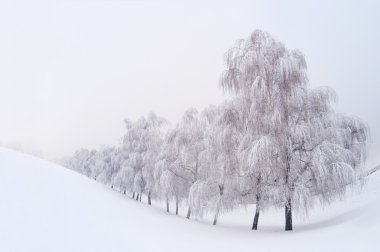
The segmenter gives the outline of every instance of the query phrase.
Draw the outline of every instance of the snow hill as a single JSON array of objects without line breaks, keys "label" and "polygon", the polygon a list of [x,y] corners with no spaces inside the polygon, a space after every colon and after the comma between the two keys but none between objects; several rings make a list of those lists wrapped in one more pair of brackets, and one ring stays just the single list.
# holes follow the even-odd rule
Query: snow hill
[{"label": "snow hill", "polygon": [[[250,227],[252,223],[254,206],[222,215],[218,226],[211,226],[209,220],[200,221],[188,220],[181,216],[177,217],[160,209],[161,205],[153,207],[140,203],[93,180],[57,165],[17,152],[0,148],[0,251],[155,251],[176,252],[193,251],[283,251],[380,251],[380,244],[377,239],[380,231],[380,172],[376,172],[371,175],[367,185],[361,194],[352,194],[345,202],[337,202],[326,208],[321,207],[310,213],[308,219],[294,218],[294,232],[283,232],[283,211],[271,210],[263,213],[259,223],[259,231],[251,231]],[[183,208],[181,214],[186,213]]]}]

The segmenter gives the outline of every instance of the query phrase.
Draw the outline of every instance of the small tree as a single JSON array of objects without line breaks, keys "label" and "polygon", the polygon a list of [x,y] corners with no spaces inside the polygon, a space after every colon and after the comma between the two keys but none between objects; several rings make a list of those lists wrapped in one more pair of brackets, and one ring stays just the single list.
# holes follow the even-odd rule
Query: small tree
[{"label": "small tree", "polygon": [[198,111],[194,109],[188,109],[185,113],[181,121],[171,133],[168,137],[166,145],[169,144],[173,146],[172,154],[173,153],[177,154],[177,158],[173,159],[171,165],[167,166],[169,171],[176,177],[183,180],[182,185],[176,188],[181,190],[179,195],[185,194],[188,202],[189,208],[187,214],[187,218],[190,218],[191,210],[189,200],[189,195],[190,187],[200,179],[200,164],[199,160],[201,154],[204,149],[204,144],[203,140],[204,136],[204,128]]},{"label": "small tree", "polygon": [[154,192],[154,175],[155,163],[157,162],[162,142],[162,138],[160,128],[164,124],[165,120],[152,113],[146,118],[142,117],[136,122],[125,120],[127,129],[127,132],[123,139],[122,150],[127,158],[125,166],[133,169],[133,187],[132,191],[137,193],[139,201],[141,199],[141,194],[146,192],[148,197],[148,203],[151,204],[151,197]]},{"label": "small tree", "polygon": [[203,215],[204,212],[212,212],[214,216],[213,226],[217,224],[220,213],[233,209],[237,203],[237,197],[236,190],[238,179],[236,172],[238,167],[237,150],[239,140],[239,136],[236,125],[238,121],[238,113],[232,105],[232,103],[225,103],[220,106],[207,108],[202,114],[203,121],[205,119],[204,126],[205,135],[204,138],[204,151],[201,153],[199,161],[200,165],[200,173],[199,180],[194,183],[190,191],[190,202],[192,207],[197,215]]},{"label": "small tree", "polygon": [[74,170],[83,174],[89,177],[93,178],[93,176],[92,176],[95,163],[96,155],[97,155],[97,151],[93,150],[92,151],[85,149],[81,149],[76,151],[73,155],[73,156],[66,158],[63,161],[63,165],[70,169]]},{"label": "small tree", "polygon": [[[169,130],[166,135],[161,150],[160,159],[157,163],[157,167],[155,179],[156,181],[160,181],[161,193],[163,193],[162,198],[169,199],[174,198],[176,207],[175,213],[178,215],[178,210],[180,203],[188,198],[189,187],[189,178],[183,172],[182,168],[183,166],[180,154],[181,146],[177,144],[177,138],[179,133],[178,127],[175,129]],[[161,182],[161,176],[166,178]]]},{"label": "small tree", "polygon": [[96,166],[95,171],[97,180],[102,183],[111,186],[113,189],[113,178],[118,172],[120,168],[119,150],[117,148],[111,147],[104,147],[99,151],[97,152],[95,166]]}]

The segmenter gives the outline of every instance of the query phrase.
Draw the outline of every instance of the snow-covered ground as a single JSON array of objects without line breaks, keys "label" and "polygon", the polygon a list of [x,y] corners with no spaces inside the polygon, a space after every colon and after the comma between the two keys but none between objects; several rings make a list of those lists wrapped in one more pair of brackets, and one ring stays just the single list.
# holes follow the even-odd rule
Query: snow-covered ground
[{"label": "snow-covered ground", "polygon": [[[176,252],[193,251],[282,251],[380,251],[378,239],[380,232],[380,171],[373,173],[362,193],[353,195],[343,202],[337,202],[326,208],[319,208],[309,214],[309,219],[295,218],[293,232],[283,232],[283,211],[270,210],[260,215],[259,231],[250,231],[254,206],[222,215],[218,226],[212,226],[209,221],[194,221],[168,214],[159,207],[152,207],[133,200],[128,197],[74,172],[57,165],[17,152],[0,148],[0,251],[155,251]],[[183,208],[181,214],[186,213]]]}]

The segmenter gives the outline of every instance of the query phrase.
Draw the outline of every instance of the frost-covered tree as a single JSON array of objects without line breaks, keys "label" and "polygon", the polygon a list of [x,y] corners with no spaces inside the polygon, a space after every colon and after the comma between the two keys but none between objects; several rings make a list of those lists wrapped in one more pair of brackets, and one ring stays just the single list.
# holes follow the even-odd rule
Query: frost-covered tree
[{"label": "frost-covered tree", "polygon": [[70,169],[74,170],[85,175],[89,177],[94,178],[93,173],[95,165],[96,155],[97,157],[97,151],[93,150],[81,149],[72,154],[74,155],[63,160],[63,165]]},{"label": "frost-covered tree", "polygon": [[163,142],[163,135],[161,130],[163,125],[166,123],[166,120],[157,116],[157,115],[151,113],[147,119],[146,132],[146,140],[147,148],[143,155],[143,162],[144,164],[142,168],[142,175],[146,182],[144,190],[147,192],[148,200],[148,204],[151,205],[151,198],[156,196],[154,175],[155,171],[155,165],[159,159],[159,154],[160,156],[161,149]]},{"label": "frost-covered tree", "polygon": [[[160,159],[156,164],[155,177],[157,182],[156,183],[157,187],[156,188],[157,196],[158,194],[160,199],[164,199],[166,204],[166,211],[169,212],[170,208],[169,203],[175,193],[175,191],[173,187],[174,183],[173,173],[169,171],[168,164],[166,160],[164,159]],[[178,208],[177,206],[176,213],[177,215],[178,213]]]},{"label": "frost-covered tree", "polygon": [[[293,143],[290,164],[291,173],[288,175],[290,188],[294,188],[290,196],[303,204],[298,206],[306,210],[312,206],[313,201],[306,200],[312,195],[323,203],[329,203],[336,198],[344,197],[347,185],[353,185],[362,182],[363,175],[362,170],[366,155],[366,145],[368,130],[366,126],[358,119],[338,114],[334,112],[330,102],[334,101],[336,96],[333,91],[327,88],[319,88],[308,91],[304,106],[304,113],[299,116],[299,121],[294,127],[290,135]],[[293,171],[297,171],[295,176]]]},{"label": "frost-covered tree", "polygon": [[[176,151],[180,157],[176,161],[175,166],[176,170],[170,170],[178,177],[184,178],[186,182],[182,184],[187,187],[183,189],[187,192],[187,198],[189,195],[190,187],[200,179],[200,156],[204,149],[204,125],[202,121],[201,116],[196,109],[188,109],[184,114],[181,121],[177,127],[176,134],[173,136],[177,150]],[[191,207],[188,199],[189,208],[187,214],[187,218],[190,218],[191,212]]]},{"label": "frost-covered tree", "polygon": [[[303,210],[307,211],[314,199],[311,195],[323,195],[322,199],[330,199],[335,195],[343,196],[346,188],[341,186],[355,180],[360,173],[365,154],[365,146],[367,131],[366,127],[357,120],[343,119],[335,113],[330,105],[332,100],[329,92],[315,91],[310,90],[308,83],[306,62],[301,52],[297,50],[289,50],[280,42],[273,38],[267,33],[257,30],[248,38],[237,42],[235,47],[229,50],[226,55],[227,69],[221,78],[221,85],[223,89],[236,95],[245,105],[243,111],[252,123],[256,136],[246,140],[245,146],[248,151],[247,161],[266,168],[271,181],[275,182],[274,189],[281,189],[276,191],[276,200],[285,207],[285,230],[292,230],[292,209]],[[271,162],[265,155],[273,156]]]},{"label": "frost-covered tree", "polygon": [[199,178],[193,185],[190,190],[190,204],[195,214],[201,216],[205,213],[210,212],[214,214],[213,226],[217,224],[220,213],[233,209],[236,205],[238,201],[236,190],[238,183],[238,177],[236,172],[238,167],[237,149],[239,141],[239,134],[235,125],[239,120],[238,112],[232,105],[232,103],[225,103],[218,107],[210,107],[204,110],[202,114],[204,129],[205,133],[204,138],[204,149],[200,155],[199,161],[200,165],[200,174]]},{"label": "frost-covered tree", "polygon": [[113,187],[113,178],[118,172],[120,168],[120,162],[121,162],[119,153],[119,149],[114,147],[105,147],[98,151],[97,154],[95,164],[95,169],[96,179],[100,182],[109,186]]},{"label": "frost-covered tree", "polygon": [[[165,142],[162,149],[161,158],[164,162],[162,175],[165,177],[165,181],[170,181],[170,187],[172,192],[171,197],[174,197],[177,207],[180,201],[186,200],[189,205],[189,195],[190,187],[199,179],[200,165],[199,160],[201,152],[204,150],[204,144],[203,139],[204,135],[204,131],[201,118],[197,110],[193,109],[190,109],[186,111],[181,120],[173,130],[169,131],[165,138]],[[190,218],[191,212],[190,204],[187,214],[187,218]],[[167,174],[171,172],[171,176]]]},{"label": "frost-covered tree", "polygon": [[235,101],[240,117],[240,122],[237,124],[239,133],[241,134],[238,151],[239,161],[239,193],[243,206],[255,202],[256,206],[252,229],[257,231],[260,212],[267,206],[274,204],[274,195],[278,189],[276,185],[277,177],[276,169],[279,161],[278,158],[280,151],[279,146],[275,138],[272,125],[271,114],[261,107],[266,103],[259,97],[255,97],[249,96],[237,97]]},{"label": "frost-covered tree", "polygon": [[116,174],[115,173],[112,179],[113,179],[113,183],[116,189],[125,194],[128,192],[132,192],[133,187],[134,171],[128,164],[125,160],[120,164],[120,168]]},{"label": "frost-covered tree", "polygon": [[146,193],[148,197],[148,203],[151,204],[151,196],[155,193],[154,188],[155,188],[154,175],[155,163],[157,162],[162,142],[162,135],[160,130],[165,121],[165,120],[152,113],[146,118],[144,116],[135,122],[125,120],[127,131],[123,139],[122,148],[123,155],[128,158],[123,164],[124,168],[130,170],[126,173],[133,175],[133,181],[132,192],[137,192],[137,199],[141,200],[141,194]]},{"label": "frost-covered tree", "polygon": [[183,171],[183,165],[180,153],[182,148],[181,144],[179,144],[178,139],[181,133],[179,127],[168,131],[165,137],[164,142],[161,149],[160,160],[157,162],[155,179],[158,181],[158,187],[160,191],[161,198],[165,198],[167,206],[167,211],[169,208],[169,200],[174,199],[176,208],[175,211],[176,215],[178,215],[179,204],[188,198],[188,194],[190,186],[189,184],[190,178]]},{"label": "frost-covered tree", "polygon": [[246,133],[239,147],[240,167],[240,194],[243,204],[248,204],[252,202],[256,202],[256,209],[252,229],[257,231],[260,211],[267,206],[274,203],[273,196],[277,188],[275,174],[274,176],[277,163],[277,158],[278,153],[276,144],[273,144],[274,139],[267,135],[258,136],[253,136],[248,133]]}]

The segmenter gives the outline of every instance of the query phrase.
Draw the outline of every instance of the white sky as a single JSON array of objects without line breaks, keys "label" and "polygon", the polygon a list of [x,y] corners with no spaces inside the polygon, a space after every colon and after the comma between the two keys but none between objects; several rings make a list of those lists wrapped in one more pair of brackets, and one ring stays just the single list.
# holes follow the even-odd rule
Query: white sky
[{"label": "white sky", "polygon": [[360,117],[370,125],[372,137],[370,164],[380,163],[380,98],[380,27],[380,4],[375,1],[308,1],[207,1],[117,1],[97,0],[69,1],[59,0],[11,1],[1,0],[0,5],[0,143],[6,145],[17,144],[30,151],[39,152],[51,159],[70,154],[80,147],[97,148],[103,144],[116,144],[124,132],[123,118],[134,119],[153,111],[175,123],[187,108],[194,107],[201,109],[210,104],[216,104],[224,98],[217,82],[223,69],[223,55],[234,43],[235,39],[246,38],[256,28],[268,31],[291,48],[297,48],[304,52],[308,63],[311,86],[328,85],[334,88],[339,96],[339,110]]}]

